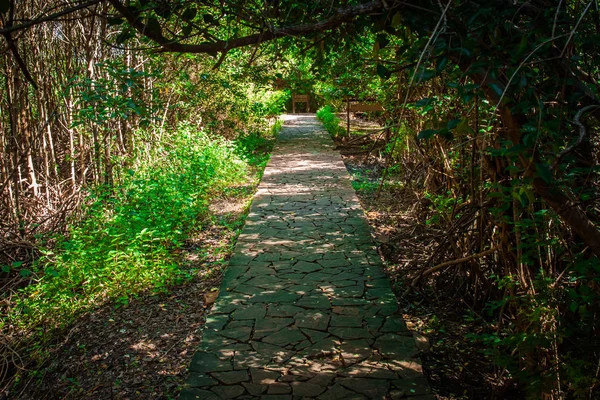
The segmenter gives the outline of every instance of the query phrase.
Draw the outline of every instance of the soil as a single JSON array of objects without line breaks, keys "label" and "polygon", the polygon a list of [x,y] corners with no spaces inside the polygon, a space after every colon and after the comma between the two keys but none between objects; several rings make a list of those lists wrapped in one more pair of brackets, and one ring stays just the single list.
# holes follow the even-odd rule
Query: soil
[{"label": "soil", "polygon": [[[386,145],[379,126],[375,123],[353,116],[351,120],[351,135],[334,138],[347,168],[353,177],[358,196],[372,228],[380,254],[384,260],[409,327],[419,334],[419,344],[424,370],[438,399],[504,399],[521,398],[501,391],[502,386],[489,359],[483,352],[483,347],[465,338],[468,334],[479,333],[482,328],[474,322],[466,322],[465,317],[470,308],[459,299],[439,290],[429,281],[416,291],[407,292],[407,288],[435,248],[435,237],[440,235],[440,231],[427,224],[428,212],[427,202],[421,192],[407,184],[403,176],[389,175],[378,196],[378,191],[385,166],[385,161],[380,152]],[[453,288],[446,288],[450,293]]]}]

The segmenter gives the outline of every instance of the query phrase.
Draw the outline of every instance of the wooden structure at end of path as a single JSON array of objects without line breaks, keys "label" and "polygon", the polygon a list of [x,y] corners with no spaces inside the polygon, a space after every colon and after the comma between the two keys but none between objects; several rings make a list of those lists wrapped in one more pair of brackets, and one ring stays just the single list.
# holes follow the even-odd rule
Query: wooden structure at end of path
[{"label": "wooden structure at end of path", "polygon": [[372,101],[368,103],[357,99],[348,98],[346,99],[347,107],[347,135],[351,134],[350,133],[350,112],[380,112],[385,110],[381,104],[376,101]]},{"label": "wooden structure at end of path", "polygon": [[292,94],[292,111],[294,115],[296,112],[296,103],[306,103],[306,112],[309,112],[310,108],[309,97],[309,95]]}]

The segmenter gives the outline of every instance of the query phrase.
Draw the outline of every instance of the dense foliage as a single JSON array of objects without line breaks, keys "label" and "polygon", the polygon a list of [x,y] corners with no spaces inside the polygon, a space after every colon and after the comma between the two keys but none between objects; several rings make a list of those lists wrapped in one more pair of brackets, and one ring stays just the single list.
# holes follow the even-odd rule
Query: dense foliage
[{"label": "dense foliage", "polygon": [[190,126],[182,125],[174,132],[165,132],[160,144],[145,154],[135,154],[135,161],[118,186],[101,186],[94,188],[81,221],[70,228],[67,236],[58,236],[54,250],[43,249],[44,256],[33,266],[31,273],[38,277],[26,290],[17,302],[17,310],[8,315],[8,324],[27,327],[37,326],[45,330],[55,325],[69,322],[74,315],[107,299],[116,299],[121,303],[126,303],[129,295],[152,288],[165,288],[193,272],[181,270],[172,250],[181,247],[191,230],[200,228],[202,219],[206,216],[210,199],[230,185],[243,182],[246,177],[246,164],[236,153],[232,143],[210,138],[203,132],[196,131]]},{"label": "dense foliage", "polygon": [[[230,139],[281,110],[288,94],[261,101],[257,93],[271,84],[317,97],[314,104],[340,106],[346,96],[378,100],[387,110],[379,116],[387,133],[385,181],[393,173],[421,193],[432,224],[441,232],[435,250],[417,275],[407,281],[407,290],[418,291],[430,284],[460,304],[469,304],[469,313],[487,328],[470,339],[484,343],[499,369],[498,386],[518,385],[533,398],[591,397],[598,388],[600,280],[600,250],[598,168],[600,13],[597,1],[388,1],[278,2],[144,1],[96,0],[69,13],[77,18],[43,24],[34,17],[44,3],[16,6],[14,1],[0,0],[4,36],[11,52],[2,53],[3,87],[0,142],[5,150],[1,163],[4,274],[14,278],[40,256],[35,246],[23,243],[35,235],[58,230],[81,190],[90,184],[110,187],[120,194],[141,175],[125,178],[135,150],[145,145],[135,128],[147,124],[157,143],[182,120]],[[331,131],[336,128],[332,109],[320,109]],[[180,56],[133,50],[156,46]],[[282,59],[282,71],[273,70],[273,61]],[[215,59],[188,54],[204,52]],[[29,284],[26,271],[20,286]]]},{"label": "dense foliage", "polygon": [[[384,179],[403,179],[406,185],[420,191],[428,216],[428,223],[443,233],[437,241],[437,248],[418,274],[407,279],[407,291],[426,291],[430,284],[465,308],[466,320],[486,326],[481,333],[469,335],[469,339],[481,342],[499,369],[499,392],[518,383],[531,398],[545,396],[587,398],[598,386],[597,365],[600,264],[597,248],[598,195],[597,82],[600,70],[591,60],[598,59],[596,14],[589,3],[576,6],[538,8],[543,2],[511,7],[502,2],[483,4],[449,2],[448,11],[434,19],[414,8],[375,21],[371,34],[353,25],[355,36],[325,40],[322,57],[327,61],[316,65],[321,81],[318,85],[335,105],[345,96],[375,98],[387,109],[379,118],[394,132],[385,150],[387,165]],[[365,59],[371,59],[370,65],[362,66]]]},{"label": "dense foliage", "polygon": [[317,111],[316,115],[321,121],[327,130],[331,135],[336,136],[345,132],[340,126],[340,120],[334,112],[332,107],[329,105],[327,105],[322,107]]},{"label": "dense foliage", "polygon": [[[272,143],[271,126],[280,126],[274,119],[283,112],[290,92],[273,90],[267,75],[271,66],[257,63],[252,71],[242,69],[234,62],[223,64],[218,72],[211,70],[213,63],[199,56],[182,57],[116,48],[108,40],[120,32],[99,15],[107,11],[105,4],[74,12],[76,18],[37,25],[18,36],[16,52],[1,53],[0,102],[0,143],[4,149],[0,158],[0,219],[0,284],[0,391],[24,375],[18,369],[31,368],[44,361],[53,341],[84,313],[109,302],[121,307],[140,294],[166,290],[173,285],[191,279],[197,272],[179,258],[189,237],[208,224],[210,205],[223,196],[249,195],[244,187],[255,182],[266,162],[264,155]],[[1,17],[7,27],[6,19],[27,20],[47,3],[30,2]]]}]

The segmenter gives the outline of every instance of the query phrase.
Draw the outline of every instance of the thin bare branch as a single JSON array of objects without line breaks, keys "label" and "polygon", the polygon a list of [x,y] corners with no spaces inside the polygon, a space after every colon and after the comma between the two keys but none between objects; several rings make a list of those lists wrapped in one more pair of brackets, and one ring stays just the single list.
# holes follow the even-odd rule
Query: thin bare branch
[{"label": "thin bare branch", "polygon": [[41,24],[46,22],[53,21],[61,17],[89,7],[93,5],[101,3],[106,0],[91,0],[86,2],[46,16],[41,16],[30,21],[25,22],[20,24],[14,25],[0,29],[0,34],[4,34],[23,30],[30,27]]}]

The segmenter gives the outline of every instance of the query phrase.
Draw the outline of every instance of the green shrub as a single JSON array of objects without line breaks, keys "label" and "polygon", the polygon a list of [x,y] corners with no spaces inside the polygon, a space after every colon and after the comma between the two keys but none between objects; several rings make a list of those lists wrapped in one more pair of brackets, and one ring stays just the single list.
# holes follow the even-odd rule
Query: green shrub
[{"label": "green shrub", "polygon": [[316,115],[322,122],[326,129],[332,136],[336,136],[345,134],[345,130],[340,126],[340,119],[336,116],[332,107],[328,105],[322,107],[317,111]]},{"label": "green shrub", "polygon": [[268,91],[266,92],[262,92],[254,93],[254,101],[252,105],[252,114],[261,118],[274,118],[282,114],[286,111],[286,102],[291,99],[291,95],[289,91]]},{"label": "green shrub", "polygon": [[243,182],[247,176],[247,165],[239,155],[241,149],[225,139],[209,137],[204,131],[198,132],[188,125],[182,125],[174,132],[164,133],[160,144],[147,153],[140,151],[133,166],[123,174],[120,184],[113,188],[97,187],[90,196],[83,219],[69,230],[69,237],[59,238],[54,250],[46,250],[35,271],[36,281],[21,291],[17,305],[4,321],[25,328],[40,326],[46,329],[67,325],[76,315],[108,300],[126,304],[129,297],[145,290],[160,290],[189,276],[178,264],[174,250],[181,246],[190,232],[201,227],[203,219],[207,214],[210,199],[230,185]]}]

